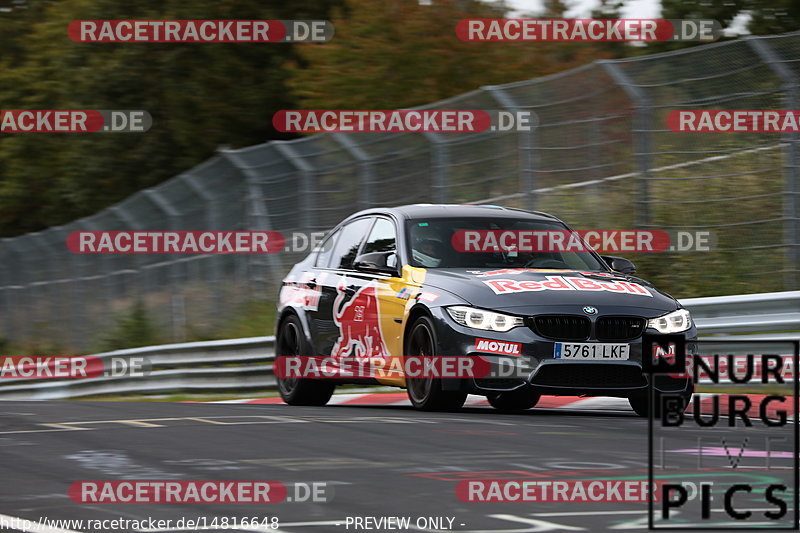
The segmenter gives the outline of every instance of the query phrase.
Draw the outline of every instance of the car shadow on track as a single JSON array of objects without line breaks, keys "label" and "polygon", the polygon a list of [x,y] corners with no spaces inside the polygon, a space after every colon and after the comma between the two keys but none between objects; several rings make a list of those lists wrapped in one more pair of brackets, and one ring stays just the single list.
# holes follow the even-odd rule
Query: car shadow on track
[{"label": "car shadow on track", "polygon": [[[571,410],[551,408],[533,408],[528,410],[512,413],[502,413],[488,406],[468,406],[455,411],[437,413],[442,414],[469,414],[511,417],[532,416],[543,416],[596,417],[601,416],[605,417],[640,418],[632,411],[599,410],[583,410],[579,409]],[[324,406],[328,409],[361,409],[428,414],[434,414],[438,412],[418,411],[411,406],[403,405],[346,404]]]}]

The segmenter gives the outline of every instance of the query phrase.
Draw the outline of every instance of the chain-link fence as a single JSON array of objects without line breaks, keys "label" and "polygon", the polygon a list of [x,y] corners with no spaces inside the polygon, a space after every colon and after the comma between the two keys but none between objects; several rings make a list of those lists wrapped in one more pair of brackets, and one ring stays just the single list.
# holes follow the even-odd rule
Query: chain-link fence
[{"label": "chain-link fence", "polygon": [[676,109],[797,109],[800,73],[800,33],[770,37],[750,38],[636,58],[599,62],[547,77],[499,86],[491,86],[425,107],[443,109],[501,109],[534,111],[539,125],[533,132],[491,132],[464,134],[402,133],[320,134],[288,142],[273,142],[237,150],[221,149],[214,158],[152,189],[145,190],[100,213],[60,227],[0,242],[0,307],[3,337],[14,342],[43,338],[57,346],[86,350],[138,303],[172,341],[211,336],[248,302],[275,299],[279,279],[302,254],[236,255],[75,255],[66,250],[66,236],[75,230],[272,230],[287,233],[326,230],[357,209],[411,203],[487,203],[543,210],[558,215],[577,228],[651,228],[711,231],[716,239],[712,252],[638,254],[640,273],[679,297],[797,289],[800,269],[800,233],[796,135],[753,133],[672,133],[666,127],[666,113]]}]

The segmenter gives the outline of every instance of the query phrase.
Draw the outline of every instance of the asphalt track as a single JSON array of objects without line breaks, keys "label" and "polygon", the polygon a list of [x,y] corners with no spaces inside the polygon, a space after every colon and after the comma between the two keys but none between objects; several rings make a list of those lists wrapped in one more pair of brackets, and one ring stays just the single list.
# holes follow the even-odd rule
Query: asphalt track
[{"label": "asphalt track", "polygon": [[[404,406],[333,405],[319,408],[253,404],[85,402],[0,402],[0,518],[49,519],[164,519],[230,517],[279,517],[279,531],[304,533],[399,530],[347,528],[347,517],[410,516],[413,531],[442,531],[413,525],[419,517],[452,517],[452,532],[501,532],[647,530],[647,503],[498,503],[462,502],[454,491],[459,480],[480,478],[569,480],[574,479],[647,479],[647,421],[626,410],[578,410],[536,409],[520,414],[500,414],[488,407],[468,407],[457,413],[421,413]],[[229,504],[78,504],[68,498],[67,489],[74,480],[268,480],[284,482],[292,496],[295,483],[324,482],[330,502],[288,502],[263,505]],[[674,477],[686,480],[696,476],[696,454],[676,453],[668,456]],[[671,443],[675,450],[695,446],[696,435],[690,431]],[[90,530],[72,527],[48,529],[35,525],[29,530],[53,533]],[[772,508],[754,501],[752,510]],[[713,511],[718,525],[727,521]],[[244,531],[277,531],[272,529],[238,529]]]}]

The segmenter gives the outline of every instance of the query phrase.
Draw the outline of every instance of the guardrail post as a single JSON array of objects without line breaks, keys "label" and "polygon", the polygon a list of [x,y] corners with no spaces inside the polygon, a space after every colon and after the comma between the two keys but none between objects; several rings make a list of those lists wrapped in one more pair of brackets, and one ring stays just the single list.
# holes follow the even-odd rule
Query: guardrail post
[{"label": "guardrail post", "polygon": [[634,152],[640,172],[636,216],[636,227],[643,228],[650,224],[651,216],[650,212],[649,185],[652,151],[651,147],[652,117],[653,110],[651,102],[645,92],[633,82],[625,72],[612,60],[598,60],[597,62],[609,75],[612,79],[633,101],[635,109],[633,133],[634,137]]},{"label": "guardrail post", "polygon": [[[518,140],[519,166],[519,190],[523,197],[523,208],[530,211],[536,210],[536,198],[534,190],[535,184],[535,159],[536,134],[535,129],[537,124],[536,122],[526,131],[521,131]],[[510,110],[519,111],[525,110],[500,86],[484,86],[483,89],[501,105]]]},{"label": "guardrail post", "polygon": [[[787,161],[784,167],[784,186],[783,207],[785,256],[786,270],[784,278],[784,289],[796,289],[800,283],[800,204],[800,191],[797,174],[798,162],[797,152],[798,136],[797,131],[781,134],[785,143],[784,152]],[[745,38],[747,42],[759,56],[776,74],[781,80],[786,94],[785,99],[785,109],[793,110],[798,108],[798,77],[784,63],[763,38],[750,36]]]}]

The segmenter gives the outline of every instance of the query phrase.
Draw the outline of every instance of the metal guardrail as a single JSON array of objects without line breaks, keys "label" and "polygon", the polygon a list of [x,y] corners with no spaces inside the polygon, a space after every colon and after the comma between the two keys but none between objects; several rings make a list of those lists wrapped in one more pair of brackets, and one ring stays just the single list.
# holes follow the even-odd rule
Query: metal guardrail
[{"label": "metal guardrail", "polygon": [[[206,392],[240,390],[262,390],[275,389],[276,384],[272,369],[274,357],[274,337],[267,336],[224,340],[194,342],[118,350],[93,355],[105,361],[117,357],[144,357],[153,367],[146,376],[107,376],[85,379],[0,379],[0,400],[35,400],[62,399],[111,394],[164,394],[184,392]],[[800,338],[800,291],[686,299],[680,301],[692,314],[701,336],[723,343],[731,337],[714,337],[721,334],[728,335],[745,334],[748,340],[787,340]]]},{"label": "metal guardrail", "polygon": [[[701,334],[777,333],[800,332],[800,291],[766,293],[685,299],[680,302],[690,311]],[[797,338],[798,334],[794,334],[791,338]]]},{"label": "metal guardrail", "polygon": [[41,400],[73,398],[86,396],[116,394],[165,394],[183,392],[206,392],[238,390],[274,389],[277,385],[271,368],[274,357],[274,336],[257,337],[183,343],[118,350],[92,355],[106,362],[115,358],[143,357],[152,369],[144,376],[123,375],[81,379],[0,379],[0,400]]}]

